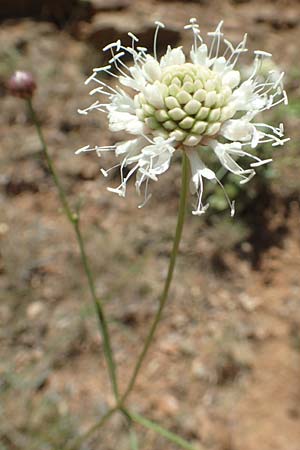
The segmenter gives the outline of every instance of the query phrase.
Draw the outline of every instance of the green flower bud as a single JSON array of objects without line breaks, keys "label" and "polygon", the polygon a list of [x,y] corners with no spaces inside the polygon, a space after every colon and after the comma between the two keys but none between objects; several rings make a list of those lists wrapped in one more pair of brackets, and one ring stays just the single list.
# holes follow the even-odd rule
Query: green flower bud
[{"label": "green flower bud", "polygon": [[232,91],[230,87],[222,84],[222,81],[218,74],[204,66],[187,63],[182,65],[169,66],[162,70],[161,82],[157,80],[152,84],[157,88],[152,90],[148,88],[145,92],[136,95],[134,101],[137,106],[137,116],[157,135],[173,138],[177,141],[189,146],[197,145],[201,140],[203,136],[213,136],[218,133],[223,122],[233,117],[235,109],[229,102]]}]

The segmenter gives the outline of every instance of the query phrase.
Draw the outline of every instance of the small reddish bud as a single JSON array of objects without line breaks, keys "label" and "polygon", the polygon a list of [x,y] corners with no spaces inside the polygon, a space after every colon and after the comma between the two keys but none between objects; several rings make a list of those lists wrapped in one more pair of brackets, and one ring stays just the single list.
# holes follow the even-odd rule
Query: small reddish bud
[{"label": "small reddish bud", "polygon": [[16,71],[11,77],[8,81],[7,86],[9,92],[12,95],[20,98],[27,99],[31,98],[36,88],[36,83],[33,76],[30,72],[22,71]]}]

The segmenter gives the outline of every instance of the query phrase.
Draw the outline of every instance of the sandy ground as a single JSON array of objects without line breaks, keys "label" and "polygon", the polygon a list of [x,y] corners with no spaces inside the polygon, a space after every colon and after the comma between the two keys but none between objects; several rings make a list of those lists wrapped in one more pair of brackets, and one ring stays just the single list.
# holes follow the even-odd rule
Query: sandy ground
[{"label": "sandy ground", "polygon": [[[267,190],[262,189],[253,201],[232,221],[227,214],[201,219],[188,214],[174,281],[164,318],[129,401],[131,408],[159,422],[206,450],[300,450],[300,328],[299,147],[299,74],[300,4],[296,1],[275,1],[147,2],[140,0],[120,11],[100,12],[89,21],[69,22],[62,31],[50,23],[27,19],[1,23],[0,85],[14,68],[33,69],[39,85],[35,100],[51,152],[73,205],[82,201],[82,225],[99,295],[104,301],[109,317],[121,388],[125,388],[141,345],[157,306],[157,301],[165,276],[175,223],[180,181],[180,168],[178,160],[153,188],[151,203],[143,209],[137,209],[138,200],[131,185],[125,201],[106,191],[107,185],[117,184],[117,172],[108,180],[100,176],[98,159],[94,154],[74,157],[74,150],[87,144],[109,144],[114,138],[107,132],[105,118],[97,115],[77,116],[76,109],[90,104],[83,81],[100,56],[99,48],[132,25],[131,31],[141,32],[147,42],[153,29],[152,21],[158,18],[171,26],[170,39],[189,43],[180,30],[190,17],[199,17],[204,33],[224,18],[226,34],[236,42],[245,31],[249,31],[249,47],[274,52],[275,61],[287,72],[291,107],[282,115],[292,142],[274,155],[276,175]],[[0,322],[0,449],[62,450],[70,439],[93,424],[113,403],[103,357],[103,350],[72,230],[60,210],[56,192],[40,152],[40,147],[23,102],[6,96],[2,88],[0,126],[1,142],[0,207]],[[104,429],[80,448],[95,450],[129,450],[126,422],[116,415]],[[177,448],[153,433],[137,427],[141,450],[169,450]],[[109,167],[114,160],[109,155],[102,164]]]}]

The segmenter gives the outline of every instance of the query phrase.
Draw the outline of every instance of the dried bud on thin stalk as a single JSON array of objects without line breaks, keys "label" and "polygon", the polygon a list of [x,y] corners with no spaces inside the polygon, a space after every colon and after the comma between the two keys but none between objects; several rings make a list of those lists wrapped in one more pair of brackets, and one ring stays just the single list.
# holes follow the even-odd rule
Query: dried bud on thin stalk
[{"label": "dried bud on thin stalk", "polygon": [[[226,170],[240,177],[242,184],[247,183],[255,174],[256,168],[271,161],[262,159],[245,149],[255,150],[260,144],[268,142],[273,146],[282,146],[285,142],[283,124],[275,127],[256,119],[258,115],[281,103],[287,104],[287,96],[282,83],[283,73],[271,69],[262,74],[262,68],[272,55],[262,51],[254,51],[254,63],[244,78],[242,68],[236,67],[241,57],[246,51],[246,34],[237,47],[224,38],[221,21],[213,32],[208,33],[209,47],[204,42],[195,18],[184,28],[192,33],[193,41],[188,61],[181,47],[173,48],[169,46],[165,55],[158,59],[156,46],[159,29],[165,26],[158,21],[154,39],[154,55],[150,55],[146,48],[138,45],[138,38],[131,33],[132,47],[125,47],[120,40],[106,46],[103,50],[110,51],[112,55],[108,65],[95,69],[85,84],[93,82],[97,85],[90,93],[102,96],[103,100],[97,100],[89,107],[78,112],[85,114],[92,110],[97,110],[108,114],[109,127],[112,132],[125,131],[135,138],[106,147],[83,147],[77,152],[94,150],[99,154],[112,150],[120,159],[121,184],[116,188],[109,190],[125,197],[127,182],[132,175],[136,175],[136,187],[138,194],[145,185],[145,199],[142,205],[150,198],[148,191],[149,182],[155,180],[169,168],[174,151],[184,151],[188,157],[192,173],[190,189],[193,194],[197,194],[198,200],[193,215],[202,215],[209,206],[202,203],[204,179],[222,187],[233,216],[234,207],[216,173],[204,164],[205,153],[211,152]],[[113,87],[100,75],[110,74],[117,82]],[[245,169],[236,160],[241,158],[250,161]],[[107,176],[108,172],[102,169],[103,176]],[[133,60],[128,66],[128,57]]]},{"label": "dried bud on thin stalk", "polygon": [[8,90],[11,95],[24,99],[30,99],[33,95],[36,88],[36,83],[31,73],[26,71],[16,71],[11,77],[8,82],[7,85]]}]

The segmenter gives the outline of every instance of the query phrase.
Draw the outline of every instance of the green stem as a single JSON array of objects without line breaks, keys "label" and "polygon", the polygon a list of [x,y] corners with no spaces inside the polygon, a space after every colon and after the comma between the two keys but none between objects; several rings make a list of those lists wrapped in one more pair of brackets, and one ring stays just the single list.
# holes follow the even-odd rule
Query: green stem
[{"label": "green stem", "polygon": [[79,449],[83,442],[85,442],[88,438],[102,427],[109,420],[112,415],[118,411],[118,408],[112,408],[95,424],[86,432],[77,438],[70,444],[66,446],[66,450],[75,450]]},{"label": "green stem", "polygon": [[150,429],[159,434],[171,442],[177,445],[186,450],[198,450],[192,445],[187,441],[174,433],[164,428],[158,424],[144,417],[139,414],[130,412],[127,409],[127,413],[131,418],[132,420],[141,425],[149,429]]},{"label": "green stem", "polygon": [[43,153],[47,162],[50,173],[57,188],[59,196],[64,212],[74,229],[78,244],[80,249],[80,253],[83,266],[88,282],[89,287],[93,302],[94,303],[98,318],[103,341],[104,352],[108,367],[109,374],[116,401],[119,402],[119,394],[116,374],[116,370],[108,329],[108,325],[101,300],[97,298],[94,280],[86,253],[80,227],[79,215],[73,213],[59,178],[57,174],[44,137],[41,126],[34,109],[31,99],[27,101],[31,117],[36,129],[41,145]]},{"label": "green stem", "polygon": [[43,135],[42,129],[32,104],[32,100],[28,98],[27,102],[31,118],[35,126],[41,145],[41,146],[51,174],[58,191],[61,203],[63,207],[65,213],[69,221],[73,224],[76,219],[76,216],[72,212],[62,186],[60,182],[59,178],[56,172],[51,158],[49,154],[46,142]]},{"label": "green stem", "polygon": [[132,419],[129,413],[125,408],[120,405],[119,406],[119,411],[123,414],[125,419],[126,419],[129,437],[130,449],[133,450],[138,450],[138,440],[137,435],[134,429],[134,424]]},{"label": "green stem", "polygon": [[105,315],[101,301],[97,298],[96,293],[94,281],[90,268],[86,253],[82,236],[79,225],[78,219],[74,224],[74,228],[80,249],[81,258],[88,281],[89,286],[92,297],[95,307],[99,323],[101,333],[103,340],[103,344],[104,352],[107,363],[110,378],[112,386],[116,401],[117,403],[119,400],[119,395],[117,379],[116,374],[116,367],[111,346],[107,320]]},{"label": "green stem", "polygon": [[139,450],[138,441],[137,435],[132,425],[131,425],[129,430],[129,434],[130,444],[131,450]]},{"label": "green stem", "polygon": [[149,332],[146,339],[142,350],[136,364],[127,388],[121,399],[120,404],[123,405],[133,388],[145,357],[152,342],[156,330],[162,315],[167,299],[172,279],[181,238],[182,234],[186,209],[186,201],[188,189],[188,159],[184,150],[182,153],[182,179],[181,190],[178,213],[176,229],[172,250],[169,263],[168,273],[166,278],[164,288],[159,303],[159,307]]}]

